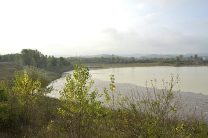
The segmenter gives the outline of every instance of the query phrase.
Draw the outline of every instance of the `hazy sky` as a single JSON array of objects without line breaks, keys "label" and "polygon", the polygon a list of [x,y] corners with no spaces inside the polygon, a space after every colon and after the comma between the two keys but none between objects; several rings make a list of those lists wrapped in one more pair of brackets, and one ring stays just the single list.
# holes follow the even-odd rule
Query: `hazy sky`
[{"label": "hazy sky", "polygon": [[38,49],[45,54],[56,55],[74,56],[79,55],[114,54],[129,54],[142,53],[146,54],[155,53],[159,54],[186,53],[208,53],[208,0],[0,0],[0,54],[20,52],[24,48]]}]

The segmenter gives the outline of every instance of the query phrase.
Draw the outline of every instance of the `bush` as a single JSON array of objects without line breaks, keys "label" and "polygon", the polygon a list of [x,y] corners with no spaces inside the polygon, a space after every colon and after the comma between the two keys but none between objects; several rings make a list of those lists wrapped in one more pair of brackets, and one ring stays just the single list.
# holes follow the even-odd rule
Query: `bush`
[{"label": "bush", "polygon": [[14,133],[15,135],[19,135],[23,134],[32,133],[28,131],[33,131],[34,134],[36,130],[35,128],[39,126],[42,121],[43,117],[42,117],[44,114],[40,112],[43,111],[43,108],[39,106],[43,102],[42,100],[45,96],[46,93],[49,92],[48,89],[44,88],[41,87],[41,83],[37,78],[33,79],[32,79],[26,71],[22,72],[17,72],[14,78],[13,83],[9,85],[2,82],[0,85],[1,92],[0,95],[0,116],[1,126],[0,126],[2,129],[6,129],[5,131],[9,133]]},{"label": "bush", "polygon": [[93,134],[98,134],[97,132],[102,125],[101,126],[103,118],[107,113],[107,109],[102,106],[102,102],[97,99],[102,96],[95,90],[91,90],[91,85],[92,87],[93,82],[90,78],[89,70],[85,67],[81,66],[76,66],[73,75],[69,75],[67,78],[67,82],[64,87],[63,91],[59,92],[61,93],[61,105],[58,109],[58,111],[60,118],[61,123],[59,123],[61,128],[64,129],[68,136],[73,137],[89,137]]}]

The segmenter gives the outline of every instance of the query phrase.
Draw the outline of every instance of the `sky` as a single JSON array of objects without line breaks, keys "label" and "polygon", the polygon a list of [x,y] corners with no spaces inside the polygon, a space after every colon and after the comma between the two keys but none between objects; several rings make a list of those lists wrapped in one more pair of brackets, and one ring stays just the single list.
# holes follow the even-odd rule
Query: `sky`
[{"label": "sky", "polygon": [[17,53],[26,48],[37,49],[43,53],[49,55],[72,56],[108,54],[134,54],[138,53],[143,54],[174,54],[197,53],[208,53],[208,0],[17,0],[0,0],[0,54]]}]

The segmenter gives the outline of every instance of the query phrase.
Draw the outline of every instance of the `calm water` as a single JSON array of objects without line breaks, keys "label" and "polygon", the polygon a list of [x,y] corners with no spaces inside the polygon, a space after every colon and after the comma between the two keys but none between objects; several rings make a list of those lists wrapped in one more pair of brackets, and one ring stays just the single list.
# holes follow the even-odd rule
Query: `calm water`
[{"label": "calm water", "polygon": [[109,81],[109,75],[114,74],[116,79],[116,82],[121,83],[128,83],[135,84],[141,86],[146,86],[146,82],[150,82],[150,80],[154,80],[157,79],[158,87],[162,87],[159,85],[162,84],[162,80],[169,81],[170,81],[171,75],[176,76],[174,77],[179,76],[179,86],[177,86],[181,91],[190,92],[200,93],[207,94],[208,96],[208,67],[129,67],[125,68],[114,68],[106,69],[92,70],[90,71],[94,79],[104,80],[105,81]]}]

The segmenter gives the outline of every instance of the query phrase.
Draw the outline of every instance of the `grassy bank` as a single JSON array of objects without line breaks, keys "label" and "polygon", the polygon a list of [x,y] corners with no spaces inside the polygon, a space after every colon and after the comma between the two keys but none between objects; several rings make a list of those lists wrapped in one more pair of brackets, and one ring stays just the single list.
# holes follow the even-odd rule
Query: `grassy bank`
[{"label": "grassy bank", "polygon": [[23,69],[23,67],[19,65],[14,63],[4,62],[0,62],[0,80],[10,80],[14,75],[15,71],[17,71]]},{"label": "grassy bank", "polygon": [[63,72],[68,71],[72,69],[72,67],[70,66],[65,67],[48,69],[48,70],[38,68],[31,66],[22,66],[18,64],[16,64],[12,62],[0,62],[0,81],[4,80],[5,81],[12,81],[13,78],[16,72],[19,72],[24,70],[28,72],[32,77],[36,79],[40,79],[45,81],[44,84],[45,86],[51,82],[52,81],[56,79],[60,78]]}]

